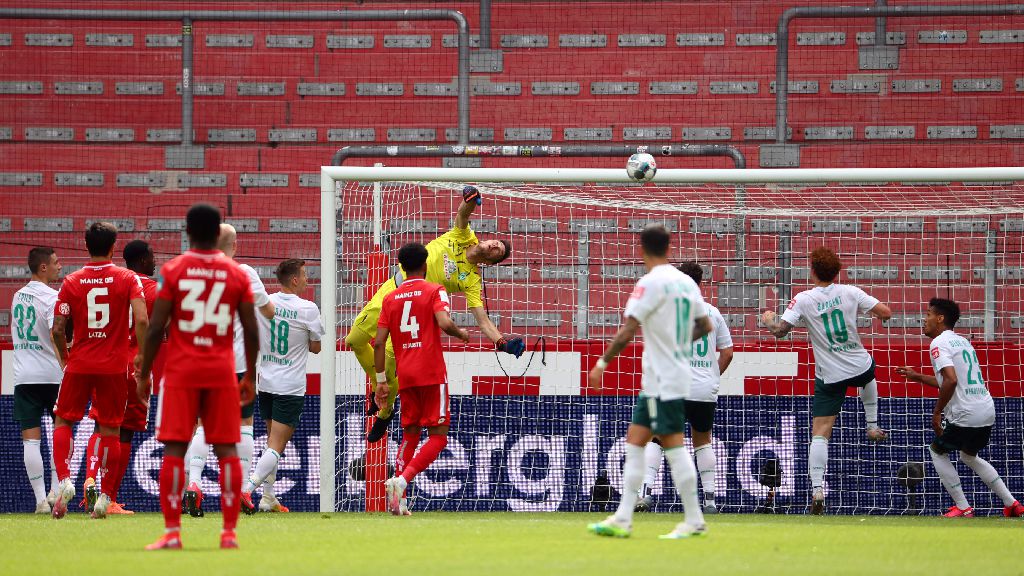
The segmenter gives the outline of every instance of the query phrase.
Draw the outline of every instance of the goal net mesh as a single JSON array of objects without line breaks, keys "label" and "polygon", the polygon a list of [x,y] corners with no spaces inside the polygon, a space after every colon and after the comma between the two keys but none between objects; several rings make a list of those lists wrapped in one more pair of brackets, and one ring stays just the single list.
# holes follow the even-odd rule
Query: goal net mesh
[{"label": "goal net mesh", "polygon": [[[620,324],[625,301],[644,270],[638,248],[638,232],[650,222],[663,222],[672,232],[671,261],[695,260],[704,268],[703,297],[722,311],[735,343],[735,359],[722,378],[714,429],[718,506],[726,512],[752,512],[768,493],[765,463],[774,459],[782,473],[775,497],[779,512],[803,513],[809,503],[808,450],[814,377],[813,355],[803,328],[780,341],[766,333],[757,319],[762,310],[782,311],[794,294],[810,287],[808,253],[820,245],[833,249],[844,262],[838,281],[857,285],[891,307],[895,315],[887,323],[861,316],[856,327],[877,364],[881,426],[891,432],[888,443],[867,442],[863,409],[851,388],[831,438],[826,484],[830,512],[902,514],[938,510],[948,501],[928,459],[934,391],[901,378],[894,369],[905,364],[931,374],[921,317],[934,296],[956,299],[963,311],[957,330],[973,342],[998,412],[990,446],[983,452],[1015,493],[1024,491],[1021,367],[1024,186],[1018,183],[688,185],[477,183],[485,199],[472,215],[471,226],[481,240],[496,238],[510,241],[513,255],[499,266],[482,268],[487,312],[503,334],[522,335],[528,350],[519,360],[499,351],[477,330],[462,294],[453,295],[453,317],[473,335],[468,346],[444,337],[453,415],[449,445],[434,465],[418,476],[411,490],[413,511],[594,511],[616,503],[621,481],[623,438],[641,378],[642,335],[609,367],[601,390],[587,390],[586,373]],[[341,343],[378,280],[368,282],[367,263],[371,253],[383,252],[391,275],[397,266],[395,251],[407,242],[427,243],[449,230],[461,201],[462,183],[397,182],[380,184],[381,246],[373,242],[373,183],[341,182],[338,214],[338,338]],[[401,432],[396,418],[387,437],[387,469],[366,465],[366,377],[349,351],[339,355],[336,462],[337,510],[366,510],[367,483],[390,473]],[[971,505],[990,512],[1003,506],[966,466],[959,467]],[[657,512],[682,509],[665,465],[652,488]]]}]

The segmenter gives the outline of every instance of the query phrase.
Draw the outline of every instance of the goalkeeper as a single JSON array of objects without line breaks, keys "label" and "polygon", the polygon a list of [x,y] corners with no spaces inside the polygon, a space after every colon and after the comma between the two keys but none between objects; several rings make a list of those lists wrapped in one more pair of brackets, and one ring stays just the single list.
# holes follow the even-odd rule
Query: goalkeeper
[{"label": "goalkeeper", "polygon": [[[504,336],[492,322],[486,313],[482,298],[482,283],[479,266],[499,264],[511,254],[511,244],[504,240],[488,240],[480,242],[469,225],[470,217],[476,207],[482,203],[481,193],[475,187],[467,186],[463,189],[463,202],[457,211],[453,228],[427,245],[428,255],[426,281],[442,284],[449,293],[465,293],[468,307],[481,331],[495,344],[496,349],[520,357],[526,349],[522,338],[517,336]],[[369,378],[375,378],[374,355],[371,339],[376,335],[378,318],[384,298],[401,284],[405,274],[400,267],[396,274],[381,285],[360,312],[345,340]],[[397,379],[394,352],[389,338],[386,353],[386,369],[389,393],[385,406],[377,406],[376,418],[367,437],[368,443],[374,443],[383,437],[393,417],[393,409],[399,386]]]}]

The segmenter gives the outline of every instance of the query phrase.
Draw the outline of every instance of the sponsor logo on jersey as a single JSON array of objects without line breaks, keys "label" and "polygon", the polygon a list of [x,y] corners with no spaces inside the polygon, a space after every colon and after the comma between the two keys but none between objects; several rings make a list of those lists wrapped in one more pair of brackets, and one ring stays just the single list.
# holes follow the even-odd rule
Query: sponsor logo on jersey
[{"label": "sponsor logo on jersey", "polygon": [[644,292],[644,287],[638,285],[634,289],[629,299],[639,299],[643,296]]},{"label": "sponsor logo on jersey", "polygon": [[795,306],[796,301],[794,297],[793,300],[792,298],[787,306],[787,309],[793,309]]},{"label": "sponsor logo on jersey", "polygon": [[933,359],[938,359],[940,355],[940,351],[938,348],[935,348],[931,349],[930,354]]},{"label": "sponsor logo on jersey", "polygon": [[61,303],[59,310],[61,316],[66,316],[68,315],[72,312],[68,303]]}]

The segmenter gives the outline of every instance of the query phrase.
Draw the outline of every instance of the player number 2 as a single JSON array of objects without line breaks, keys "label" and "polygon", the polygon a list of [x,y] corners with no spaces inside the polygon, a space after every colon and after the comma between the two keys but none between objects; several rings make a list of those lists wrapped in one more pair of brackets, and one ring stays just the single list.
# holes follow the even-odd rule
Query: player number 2
[{"label": "player number 2", "polygon": [[38,341],[38,337],[34,333],[34,329],[37,317],[35,307],[19,304],[14,307],[13,313],[16,324],[16,331],[18,338],[28,341]]},{"label": "player number 2", "polygon": [[400,332],[409,333],[412,340],[417,340],[420,327],[414,315],[411,315],[412,304],[412,300],[407,300],[404,304],[400,327]]},{"label": "player number 2", "polygon": [[[844,343],[850,338],[842,309],[834,309],[831,314],[827,313],[823,313],[819,316],[822,319],[827,338],[831,344],[840,343]],[[831,328],[830,325],[830,318],[831,320]]]},{"label": "player number 2", "polygon": [[87,294],[88,329],[102,329],[106,327],[109,322],[110,310],[110,305],[107,303],[97,302],[97,297],[108,295],[108,287],[90,289]]},{"label": "player number 2", "polygon": [[208,281],[200,279],[181,279],[178,284],[179,290],[186,292],[181,304],[182,311],[193,313],[190,320],[179,319],[178,326],[182,332],[193,333],[208,324],[214,325],[218,336],[225,336],[232,322],[229,305],[220,303],[225,287],[225,283],[219,281],[213,282],[205,302],[200,299],[206,291]]}]

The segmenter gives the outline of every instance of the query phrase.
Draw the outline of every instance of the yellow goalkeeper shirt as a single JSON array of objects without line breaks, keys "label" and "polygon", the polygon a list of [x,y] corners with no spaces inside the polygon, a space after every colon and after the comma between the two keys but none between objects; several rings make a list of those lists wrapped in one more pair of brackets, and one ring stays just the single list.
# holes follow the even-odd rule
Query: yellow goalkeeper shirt
[{"label": "yellow goalkeeper shirt", "polygon": [[449,293],[462,293],[466,296],[468,308],[482,307],[483,303],[481,294],[482,282],[478,266],[469,262],[466,257],[466,249],[479,243],[474,231],[468,227],[464,228],[453,227],[450,231],[428,243],[426,247],[428,252],[426,280],[443,285]]}]

